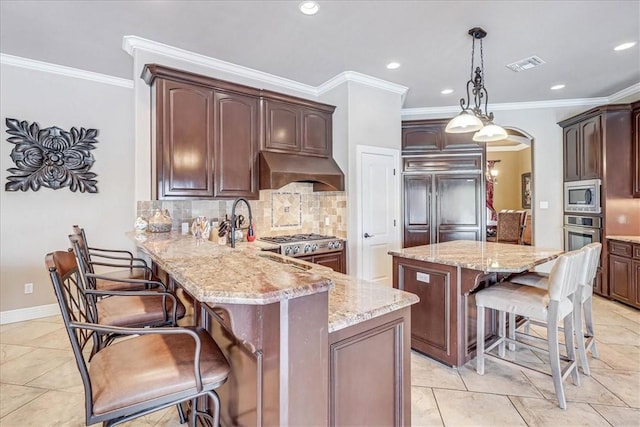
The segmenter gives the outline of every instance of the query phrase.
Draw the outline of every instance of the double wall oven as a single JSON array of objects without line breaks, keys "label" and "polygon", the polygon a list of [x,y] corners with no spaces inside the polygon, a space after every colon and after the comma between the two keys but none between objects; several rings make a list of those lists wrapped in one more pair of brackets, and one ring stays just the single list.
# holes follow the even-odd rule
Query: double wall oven
[{"label": "double wall oven", "polygon": [[601,216],[564,215],[564,234],[565,250],[570,251],[579,249],[591,243],[602,241],[602,229]]},{"label": "double wall oven", "polygon": [[258,238],[260,240],[279,245],[279,253],[321,265],[327,266],[338,272],[346,273],[346,267],[345,244],[344,240],[333,236],[321,235],[312,233],[310,234],[301,234],[264,237]]}]

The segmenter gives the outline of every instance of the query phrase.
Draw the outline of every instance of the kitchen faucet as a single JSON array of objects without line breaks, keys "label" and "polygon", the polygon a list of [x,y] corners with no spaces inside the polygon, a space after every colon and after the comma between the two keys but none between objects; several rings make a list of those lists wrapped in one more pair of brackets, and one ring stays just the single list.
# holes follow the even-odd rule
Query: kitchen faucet
[{"label": "kitchen faucet", "polygon": [[251,208],[247,200],[243,198],[237,198],[234,202],[232,206],[231,221],[231,247],[235,249],[235,240],[236,222],[237,218],[235,213],[237,204],[242,201],[246,204],[248,210],[249,216],[249,228],[253,227],[252,226],[252,213]]}]

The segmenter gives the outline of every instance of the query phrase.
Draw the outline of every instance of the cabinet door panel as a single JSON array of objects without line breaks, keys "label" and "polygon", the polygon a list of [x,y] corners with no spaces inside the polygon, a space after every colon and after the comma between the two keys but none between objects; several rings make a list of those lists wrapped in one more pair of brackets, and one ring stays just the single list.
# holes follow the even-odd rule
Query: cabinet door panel
[{"label": "cabinet door panel", "polygon": [[293,151],[300,151],[300,136],[301,134],[299,108],[295,106],[274,101],[265,100],[266,110],[266,123],[265,148]]},{"label": "cabinet door panel", "polygon": [[158,83],[159,114],[159,133],[157,137],[159,158],[157,163],[158,171],[158,193],[160,197],[173,196],[187,197],[191,196],[204,197],[213,197],[213,90],[172,81],[163,80]]},{"label": "cabinet door panel", "polygon": [[431,203],[431,185],[432,180],[430,175],[422,176],[404,176],[404,247],[416,246],[430,243]]},{"label": "cabinet door panel", "polygon": [[215,123],[215,197],[239,197],[258,198],[257,177],[257,157],[259,132],[257,127],[258,99],[254,97],[216,92],[215,97],[216,112]]},{"label": "cabinet door panel", "polygon": [[402,151],[424,151],[439,150],[443,143],[442,138],[443,130],[443,126],[439,124],[434,125],[426,125],[413,127],[409,127],[402,129]]},{"label": "cabinet door panel", "polygon": [[444,138],[443,150],[471,150],[469,149],[478,150],[482,148],[482,144],[472,140],[474,132],[464,133],[460,133],[456,134],[443,132]]},{"label": "cabinet door panel", "polygon": [[302,151],[309,154],[315,154],[325,156],[330,156],[332,149],[331,143],[332,139],[331,115],[313,110],[302,110]]},{"label": "cabinet door panel", "polygon": [[639,287],[640,283],[640,261],[632,260],[632,280],[630,284],[632,290],[632,294],[633,298],[632,301],[635,306],[640,308],[640,291]]},{"label": "cabinet door panel", "polygon": [[580,124],[581,140],[581,169],[580,179],[597,179],[602,177],[602,141],[600,120],[601,116],[596,116]]},{"label": "cabinet door panel", "polygon": [[314,255],[313,258],[314,263],[332,268],[334,271],[338,272],[345,273],[342,263],[342,257],[341,253],[330,253],[328,254]]},{"label": "cabinet door panel", "polygon": [[[406,266],[402,266],[404,282],[403,290],[416,294],[421,301],[411,306],[412,347],[426,352],[430,349],[437,349],[448,355],[450,349],[449,335],[450,315],[450,282],[448,274],[431,271],[424,271]],[[420,344],[424,345],[424,348],[420,348]],[[417,340],[419,344],[415,345]]]},{"label": "cabinet door panel", "polygon": [[437,199],[436,204],[436,223],[438,228],[445,227],[460,226],[470,228],[479,228],[481,221],[481,213],[480,209],[481,195],[480,189],[481,185],[481,177],[478,175],[436,175],[435,190]]},{"label": "cabinet door panel", "polygon": [[632,260],[614,255],[609,255],[609,291],[612,298],[628,303],[632,302],[633,297],[631,288],[632,274]]},{"label": "cabinet door panel", "polygon": [[580,174],[579,165],[580,161],[579,144],[579,128],[577,124],[572,126],[568,127],[563,130],[564,136],[564,181],[575,181],[580,180]]}]

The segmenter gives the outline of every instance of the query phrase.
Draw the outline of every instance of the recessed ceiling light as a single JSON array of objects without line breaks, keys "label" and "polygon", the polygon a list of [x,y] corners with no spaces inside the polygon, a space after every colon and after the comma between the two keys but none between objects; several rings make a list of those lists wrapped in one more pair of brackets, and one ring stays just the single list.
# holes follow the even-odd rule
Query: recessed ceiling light
[{"label": "recessed ceiling light", "polygon": [[619,45],[614,48],[615,51],[619,51],[628,49],[636,45],[636,42],[628,42]]},{"label": "recessed ceiling light", "polygon": [[549,89],[554,90],[559,90],[565,88],[565,85],[563,84],[558,84],[553,86]]},{"label": "recessed ceiling light", "polygon": [[401,64],[397,62],[391,62],[386,65],[386,68],[392,70],[397,69],[399,68]]},{"label": "recessed ceiling light", "polygon": [[299,4],[299,8],[302,13],[306,15],[313,15],[317,13],[319,9],[319,8],[318,4],[314,1],[304,1]]},{"label": "recessed ceiling light", "polygon": [[445,89],[441,91],[441,94],[445,95],[453,93],[453,89]]}]

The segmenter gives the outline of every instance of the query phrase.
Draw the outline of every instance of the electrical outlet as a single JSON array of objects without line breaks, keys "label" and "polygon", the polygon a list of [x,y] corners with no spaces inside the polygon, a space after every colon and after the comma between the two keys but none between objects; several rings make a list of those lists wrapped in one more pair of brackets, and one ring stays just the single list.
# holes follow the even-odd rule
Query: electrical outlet
[{"label": "electrical outlet", "polygon": [[33,292],[33,283],[26,283],[24,286],[24,294],[32,294]]}]

